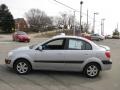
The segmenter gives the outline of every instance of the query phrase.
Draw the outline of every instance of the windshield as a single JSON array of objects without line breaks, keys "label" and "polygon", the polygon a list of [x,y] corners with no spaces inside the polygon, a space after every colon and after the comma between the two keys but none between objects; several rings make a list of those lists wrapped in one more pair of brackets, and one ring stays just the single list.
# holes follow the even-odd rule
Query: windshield
[{"label": "windshield", "polygon": [[22,31],[16,33],[19,35],[26,35],[26,33],[24,32],[20,32]]},{"label": "windshield", "polygon": [[32,44],[34,45],[30,45],[29,48],[32,49],[38,44]]}]

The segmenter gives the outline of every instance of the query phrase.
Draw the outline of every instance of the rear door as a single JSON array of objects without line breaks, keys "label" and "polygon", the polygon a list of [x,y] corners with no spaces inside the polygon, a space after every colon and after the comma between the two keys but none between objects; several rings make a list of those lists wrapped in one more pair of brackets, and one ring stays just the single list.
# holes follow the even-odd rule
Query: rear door
[{"label": "rear door", "polygon": [[91,44],[88,43],[88,42],[78,39],[68,39],[67,42],[67,49],[65,51],[65,69],[68,70],[80,70],[81,68],[81,66],[84,62],[86,60],[90,57],[91,57],[92,53],[92,48]]}]

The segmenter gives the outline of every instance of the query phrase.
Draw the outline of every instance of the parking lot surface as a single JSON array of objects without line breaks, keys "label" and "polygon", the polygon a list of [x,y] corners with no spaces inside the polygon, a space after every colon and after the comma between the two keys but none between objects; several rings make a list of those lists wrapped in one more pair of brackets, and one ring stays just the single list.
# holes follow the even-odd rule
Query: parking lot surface
[{"label": "parking lot surface", "polygon": [[18,75],[11,69],[7,68],[5,64],[4,65],[4,60],[10,50],[17,48],[17,47],[29,45],[40,42],[45,40],[45,38],[32,38],[31,42],[30,43],[14,42],[10,39],[11,40],[3,40],[1,37],[0,44],[0,90],[120,90],[120,40],[114,39],[106,40],[98,42],[95,43],[100,44],[101,44],[109,46],[111,48],[111,52],[113,63],[113,65],[112,70],[108,71],[102,72],[99,77],[92,79],[87,78],[82,75],[81,73],[77,72],[65,72],[47,71],[32,71],[30,74],[26,75]]}]

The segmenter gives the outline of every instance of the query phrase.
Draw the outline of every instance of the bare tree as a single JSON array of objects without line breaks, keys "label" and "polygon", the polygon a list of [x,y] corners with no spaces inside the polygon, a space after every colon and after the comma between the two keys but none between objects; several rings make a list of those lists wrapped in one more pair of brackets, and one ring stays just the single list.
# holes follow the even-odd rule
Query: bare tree
[{"label": "bare tree", "polygon": [[87,23],[83,23],[82,28],[83,28],[83,32],[89,33],[89,31],[90,25],[87,25]]},{"label": "bare tree", "polygon": [[61,14],[60,12],[60,16],[53,17],[52,21],[53,19],[53,23],[55,26],[67,29],[69,25],[70,29],[74,24],[74,16],[71,14],[67,14],[66,12],[62,12]]},{"label": "bare tree", "polygon": [[52,21],[51,21],[50,17],[47,16],[45,12],[38,9],[32,9],[30,10],[26,13],[25,14],[27,21],[30,26],[30,27],[33,31],[37,31],[37,32],[42,30],[45,29],[47,29],[45,28],[51,25],[52,25]]},{"label": "bare tree", "polygon": [[64,29],[67,29],[68,19],[67,15],[68,17],[67,13],[62,13],[61,15],[62,19],[62,23],[64,27]]},{"label": "bare tree", "polygon": [[53,25],[59,28],[61,28],[61,27],[63,24],[62,18],[58,16],[54,17],[52,17],[52,19]]},{"label": "bare tree", "polygon": [[68,25],[71,30],[74,25],[74,16],[70,14],[68,17]]}]

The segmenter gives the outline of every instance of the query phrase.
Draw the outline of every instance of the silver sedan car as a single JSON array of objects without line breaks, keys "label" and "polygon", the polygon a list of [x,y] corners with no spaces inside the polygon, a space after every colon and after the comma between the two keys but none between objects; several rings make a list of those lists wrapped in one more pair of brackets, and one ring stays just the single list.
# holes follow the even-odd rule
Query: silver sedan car
[{"label": "silver sedan car", "polygon": [[112,65],[112,62],[110,58],[110,48],[107,46],[100,45],[100,46],[89,40],[81,37],[74,36],[58,35],[59,36],[55,36],[48,40],[44,42],[29,46],[21,47],[11,51],[8,53],[8,57],[5,60],[6,65],[14,69],[16,73],[21,74],[26,74],[30,72],[32,70],[49,70],[66,71],[72,71],[83,72],[87,77],[92,78],[98,76],[100,71],[105,70],[110,70]]},{"label": "silver sedan car", "polygon": [[98,40],[96,41],[104,40],[106,38],[102,35],[96,34],[92,34],[91,36],[91,40]]}]

